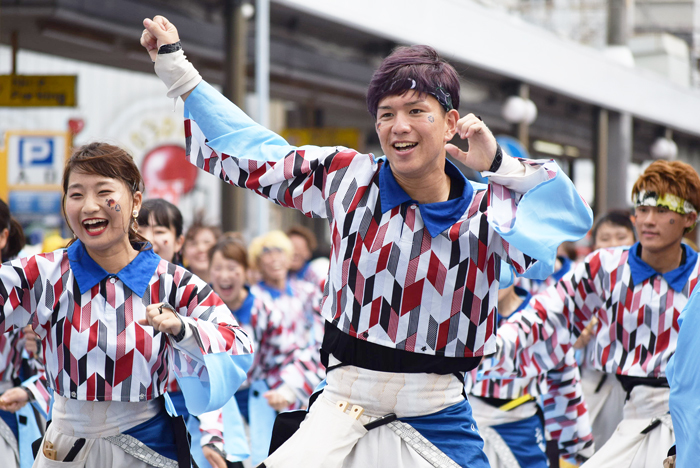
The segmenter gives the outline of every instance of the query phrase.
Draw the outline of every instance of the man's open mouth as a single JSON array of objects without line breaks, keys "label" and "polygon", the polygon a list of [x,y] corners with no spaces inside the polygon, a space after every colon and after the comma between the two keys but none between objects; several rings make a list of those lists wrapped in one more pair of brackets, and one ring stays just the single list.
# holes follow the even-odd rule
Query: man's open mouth
[{"label": "man's open mouth", "polygon": [[395,143],[393,144],[394,148],[400,151],[404,151],[412,148],[418,145],[416,144],[418,143],[404,142],[398,142],[400,143]]}]

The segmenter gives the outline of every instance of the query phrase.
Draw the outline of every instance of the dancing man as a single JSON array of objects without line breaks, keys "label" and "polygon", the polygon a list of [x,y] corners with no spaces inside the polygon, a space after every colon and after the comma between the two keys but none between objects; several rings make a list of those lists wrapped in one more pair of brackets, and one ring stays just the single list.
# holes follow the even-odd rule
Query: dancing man
[{"label": "dancing man", "polygon": [[[520,275],[530,270],[543,278],[552,273],[558,244],[584,236],[592,222],[591,211],[553,161],[518,160],[503,153],[485,124],[473,113],[459,118],[459,75],[428,46],[401,47],[384,60],[369,84],[367,101],[385,157],[379,158],[342,147],[291,147],[284,139],[259,125],[207,84],[184,56],[176,28],[163,17],[145,20],[141,42],[155,63],[156,72],[168,88],[168,96],[185,99],[187,152],[190,162],[229,183],[247,188],[282,206],[298,209],[308,216],[328,219],[331,236],[331,262],[321,307],[326,329],[321,347],[327,369],[327,384],[297,432],[264,462],[265,467],[434,466],[488,467],[482,441],[463,392],[463,375],[496,349],[495,325],[499,271],[502,258]],[[446,157],[447,153],[490,179],[488,186],[474,187]],[[457,135],[470,143],[468,153],[449,143]]]}]

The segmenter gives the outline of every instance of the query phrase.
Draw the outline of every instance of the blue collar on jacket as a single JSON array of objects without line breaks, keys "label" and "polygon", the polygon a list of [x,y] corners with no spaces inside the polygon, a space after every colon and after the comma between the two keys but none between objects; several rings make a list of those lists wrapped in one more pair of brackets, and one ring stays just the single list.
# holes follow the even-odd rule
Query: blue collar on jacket
[{"label": "blue collar on jacket", "polygon": [[107,272],[90,257],[80,240],[76,240],[67,250],[70,265],[81,293],[85,293],[105,278],[116,276],[132,291],[140,297],[143,296],[157,267],[162,259],[151,249],[141,251],[133,260],[115,275]]},{"label": "blue collar on jacket", "polygon": [[685,262],[675,269],[662,274],[658,272],[641,259],[638,252],[641,252],[639,241],[630,247],[628,261],[630,267],[633,285],[636,285],[658,274],[662,275],[672,289],[677,292],[682,291],[696,266],[698,255],[695,251],[685,244],[680,245],[685,251]]},{"label": "blue collar on jacket", "polygon": [[252,312],[255,301],[255,296],[251,292],[249,286],[245,285],[244,287],[248,293],[246,298],[238,309],[231,311],[234,316],[240,325],[247,325],[251,324]]},{"label": "blue collar on jacket", "polygon": [[474,190],[471,185],[455,165],[446,159],[445,172],[452,180],[458,179],[463,182],[464,189],[460,197],[442,202],[420,204],[412,199],[397,182],[390,168],[388,160],[382,165],[379,175],[379,184],[382,214],[406,202],[418,205],[425,226],[433,238],[452,226],[461,218],[471,201]]},{"label": "blue collar on jacket", "polygon": [[286,282],[284,290],[280,290],[273,287],[267,284],[263,281],[261,281],[257,284],[260,288],[268,292],[273,299],[278,299],[284,294],[289,296],[293,296],[294,294],[289,281]]}]

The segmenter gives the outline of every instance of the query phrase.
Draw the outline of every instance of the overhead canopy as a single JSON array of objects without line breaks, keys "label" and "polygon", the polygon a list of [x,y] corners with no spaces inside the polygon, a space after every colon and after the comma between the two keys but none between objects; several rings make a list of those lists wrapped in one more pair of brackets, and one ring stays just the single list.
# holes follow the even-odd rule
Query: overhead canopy
[{"label": "overhead canopy", "polygon": [[560,37],[499,10],[483,6],[470,0],[403,0],[399,2],[367,0],[273,0],[277,3],[316,15],[401,43],[432,45],[446,58],[470,64],[566,95],[578,100],[613,110],[629,113],[636,117],[691,134],[700,135],[700,91],[679,86],[647,70],[627,67],[608,58],[602,52]]}]

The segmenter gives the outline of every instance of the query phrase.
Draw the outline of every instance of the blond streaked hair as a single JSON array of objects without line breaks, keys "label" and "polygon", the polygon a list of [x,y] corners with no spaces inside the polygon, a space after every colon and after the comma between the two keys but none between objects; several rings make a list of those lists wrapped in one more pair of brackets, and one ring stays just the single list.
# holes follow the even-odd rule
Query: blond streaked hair
[{"label": "blond streaked hair", "polygon": [[290,239],[283,231],[277,230],[273,230],[261,236],[254,238],[249,245],[248,250],[249,264],[252,266],[257,268],[259,258],[265,249],[279,249],[286,253],[290,258],[293,254],[293,245]]}]

